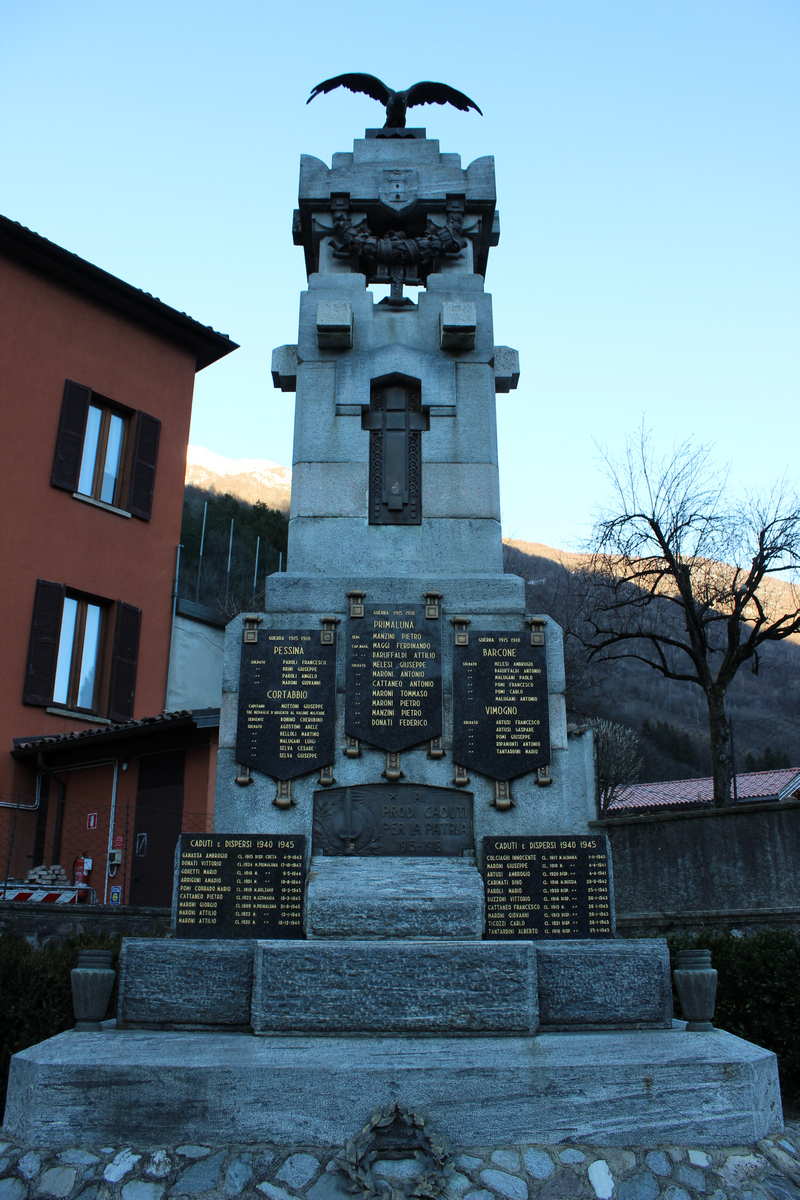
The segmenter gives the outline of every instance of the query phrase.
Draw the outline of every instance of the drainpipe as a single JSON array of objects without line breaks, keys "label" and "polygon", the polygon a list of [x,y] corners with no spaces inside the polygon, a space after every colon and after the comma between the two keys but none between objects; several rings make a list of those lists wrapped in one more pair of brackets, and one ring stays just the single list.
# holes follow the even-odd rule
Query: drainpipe
[{"label": "drainpipe", "polygon": [[179,582],[180,559],[182,544],[178,544],[176,552],[176,565],[175,576],[172,599],[172,611],[167,680],[164,712],[169,711],[169,696],[172,666],[172,657],[174,638]]}]

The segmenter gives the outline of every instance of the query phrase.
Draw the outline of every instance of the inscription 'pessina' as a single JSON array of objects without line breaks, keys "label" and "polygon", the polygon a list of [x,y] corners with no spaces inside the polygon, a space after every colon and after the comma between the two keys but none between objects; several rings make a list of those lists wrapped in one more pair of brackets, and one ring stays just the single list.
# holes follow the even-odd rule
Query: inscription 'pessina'
[{"label": "inscription 'pessina'", "polygon": [[258,644],[243,643],[242,650],[236,754],[237,762],[253,767],[279,780],[291,779],[313,771],[334,761],[335,753],[335,644],[321,644],[319,630],[295,630],[261,629]]}]

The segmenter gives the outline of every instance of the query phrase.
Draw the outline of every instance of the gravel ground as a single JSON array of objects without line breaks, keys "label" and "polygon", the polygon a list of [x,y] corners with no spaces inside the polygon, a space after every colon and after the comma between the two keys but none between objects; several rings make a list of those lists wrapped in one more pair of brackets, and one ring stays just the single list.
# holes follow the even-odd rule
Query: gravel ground
[{"label": "gravel ground", "polygon": [[[759,1141],[755,1146],[733,1146],[726,1149],[671,1145],[606,1149],[584,1145],[481,1147],[451,1153],[445,1172],[443,1200],[612,1200],[778,1200],[800,1200],[800,1120],[787,1120],[785,1132]],[[0,1141],[0,1200],[183,1200],[354,1200],[346,1177],[335,1161],[342,1148],[260,1145],[101,1146],[27,1147],[11,1140]],[[417,1161],[406,1159],[377,1160],[372,1167],[377,1192],[392,1200],[410,1195],[421,1172]],[[367,1193],[357,1189],[356,1200]]]}]

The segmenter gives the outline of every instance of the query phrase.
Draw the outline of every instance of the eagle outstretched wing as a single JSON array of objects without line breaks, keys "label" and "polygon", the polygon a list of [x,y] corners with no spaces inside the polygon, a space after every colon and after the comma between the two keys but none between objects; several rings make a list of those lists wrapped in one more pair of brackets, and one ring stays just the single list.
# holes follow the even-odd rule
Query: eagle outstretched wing
[{"label": "eagle outstretched wing", "polygon": [[407,90],[407,103],[408,107],[429,103],[445,104],[449,103],[461,111],[467,112],[471,108],[483,115],[477,105],[467,96],[446,84],[428,81],[423,81],[415,84]]},{"label": "eagle outstretched wing", "polygon": [[307,104],[318,95],[327,93],[341,86],[355,93],[363,93],[376,100],[386,105],[394,94],[382,81],[375,77],[364,73],[347,73],[322,82],[313,89],[308,99]]}]

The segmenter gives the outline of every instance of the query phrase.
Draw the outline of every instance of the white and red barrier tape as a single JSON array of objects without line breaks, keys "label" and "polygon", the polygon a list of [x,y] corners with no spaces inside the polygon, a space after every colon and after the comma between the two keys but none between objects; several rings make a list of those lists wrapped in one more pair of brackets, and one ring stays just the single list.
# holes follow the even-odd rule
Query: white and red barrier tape
[{"label": "white and red barrier tape", "polygon": [[30,887],[22,887],[18,886],[9,886],[5,890],[0,885],[0,899],[19,901],[44,902],[67,904],[77,904],[78,896],[78,891],[60,891],[48,890],[43,888],[31,890]]}]

